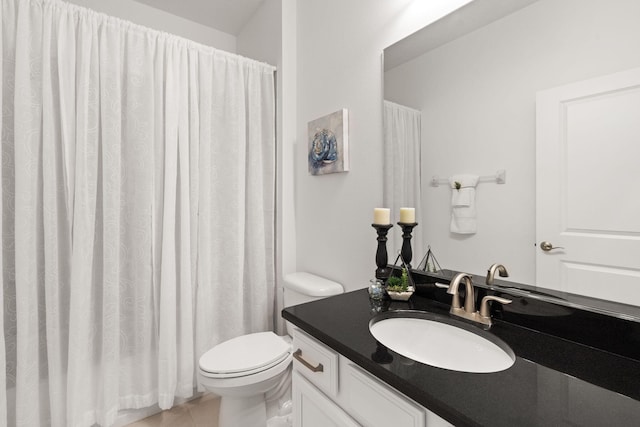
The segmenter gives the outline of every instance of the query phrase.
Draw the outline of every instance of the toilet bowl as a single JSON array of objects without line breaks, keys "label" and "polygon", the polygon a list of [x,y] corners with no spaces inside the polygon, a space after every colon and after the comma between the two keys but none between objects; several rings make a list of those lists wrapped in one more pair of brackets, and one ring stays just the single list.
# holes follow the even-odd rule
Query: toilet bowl
[{"label": "toilet bowl", "polygon": [[207,390],[222,397],[218,421],[219,427],[233,426],[244,427],[267,426],[267,399],[264,395],[289,380],[292,355],[290,339],[276,335],[272,332],[261,332],[238,337],[215,346],[201,357],[199,363],[199,382]]},{"label": "toilet bowl", "polygon": [[[279,336],[272,332],[259,332],[234,338],[217,345],[202,355],[199,361],[198,381],[203,388],[221,397],[218,427],[260,427],[267,426],[268,415],[273,422],[268,425],[291,426],[291,404],[284,404],[278,413],[279,416],[273,416],[277,411],[284,396],[290,395],[291,381],[292,344],[289,336]],[[307,273],[294,273],[284,277],[284,303],[285,307],[342,293],[344,288],[338,283]]]}]

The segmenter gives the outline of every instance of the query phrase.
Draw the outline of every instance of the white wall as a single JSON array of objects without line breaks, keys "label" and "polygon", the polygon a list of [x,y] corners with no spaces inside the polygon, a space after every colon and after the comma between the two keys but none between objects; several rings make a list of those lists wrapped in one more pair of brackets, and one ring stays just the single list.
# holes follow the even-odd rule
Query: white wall
[{"label": "white wall", "polygon": [[236,52],[236,37],[227,33],[194,22],[132,0],[66,0],[70,2],[112,16],[127,20],[143,26],[173,34],[210,46],[229,52]]},{"label": "white wall", "polygon": [[[636,0],[542,0],[518,12],[385,73],[385,94],[388,99],[423,111],[423,220],[425,236],[443,267],[482,274],[492,262],[505,263],[514,281],[535,284],[535,142],[535,91],[640,66],[640,3]],[[450,191],[446,186],[431,187],[428,181],[433,174],[445,177],[459,173],[492,174],[499,169],[507,169],[506,185],[480,184],[477,189],[478,233],[466,238],[449,233]]]},{"label": "white wall", "polygon": [[[376,233],[371,226],[373,209],[382,204],[382,70],[381,55],[384,48],[467,2],[467,0],[443,0],[427,2],[422,0],[303,0],[298,2],[298,48],[297,139],[294,150],[297,269],[314,273],[340,282],[349,290],[365,287],[375,271]],[[307,170],[307,122],[342,108],[349,109],[349,135],[351,170],[346,173],[311,177]]]},{"label": "white wall", "polygon": [[260,61],[275,65],[281,60],[282,52],[281,45],[282,39],[280,30],[282,23],[282,0],[268,0],[263,2],[259,8],[244,26],[238,34],[236,42],[236,53]]}]

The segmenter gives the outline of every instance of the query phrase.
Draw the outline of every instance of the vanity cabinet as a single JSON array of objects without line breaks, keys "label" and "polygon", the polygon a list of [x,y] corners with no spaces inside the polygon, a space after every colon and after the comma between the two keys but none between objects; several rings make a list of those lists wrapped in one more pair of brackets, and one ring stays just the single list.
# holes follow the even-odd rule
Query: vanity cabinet
[{"label": "vanity cabinet", "polygon": [[438,427],[451,426],[447,422],[354,364],[350,360],[324,345],[304,332],[296,328],[293,334],[293,343],[295,354],[293,370],[294,427],[358,426],[373,427]]},{"label": "vanity cabinet", "polygon": [[318,388],[308,381],[294,369],[292,377],[293,381],[294,427],[359,427],[359,424],[352,419],[346,412],[335,403],[323,394]]}]

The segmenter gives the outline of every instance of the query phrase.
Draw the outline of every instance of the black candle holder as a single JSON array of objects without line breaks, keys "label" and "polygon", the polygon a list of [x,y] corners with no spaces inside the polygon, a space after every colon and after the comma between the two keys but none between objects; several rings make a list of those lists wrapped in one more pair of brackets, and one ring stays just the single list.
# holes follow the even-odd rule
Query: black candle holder
[{"label": "black candle holder", "polygon": [[402,237],[403,241],[401,249],[401,254],[405,264],[408,269],[411,269],[411,262],[413,254],[411,244],[412,232],[413,228],[419,224],[417,223],[408,223],[398,222],[398,224],[402,229],[403,233]]},{"label": "black candle holder", "polygon": [[391,224],[372,224],[372,227],[376,228],[378,237],[377,238],[378,244],[376,254],[376,263],[377,267],[375,277],[384,281],[388,278],[391,271],[391,269],[387,267],[388,261],[388,257],[386,245],[388,230],[394,226]]}]

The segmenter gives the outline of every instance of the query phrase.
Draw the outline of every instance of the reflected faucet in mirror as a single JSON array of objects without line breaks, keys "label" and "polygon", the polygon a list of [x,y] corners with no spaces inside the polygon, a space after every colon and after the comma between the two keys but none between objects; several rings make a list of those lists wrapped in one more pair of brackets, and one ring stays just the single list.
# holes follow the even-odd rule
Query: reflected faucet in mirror
[{"label": "reflected faucet in mirror", "polygon": [[494,279],[496,271],[498,271],[499,276],[502,277],[509,277],[508,271],[506,269],[502,264],[495,263],[490,266],[490,267],[487,272],[486,280],[486,284],[490,286],[494,285]]}]

